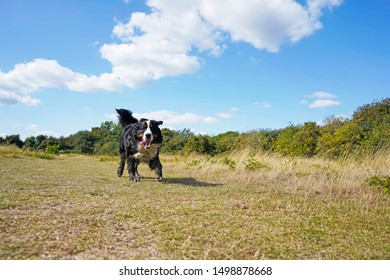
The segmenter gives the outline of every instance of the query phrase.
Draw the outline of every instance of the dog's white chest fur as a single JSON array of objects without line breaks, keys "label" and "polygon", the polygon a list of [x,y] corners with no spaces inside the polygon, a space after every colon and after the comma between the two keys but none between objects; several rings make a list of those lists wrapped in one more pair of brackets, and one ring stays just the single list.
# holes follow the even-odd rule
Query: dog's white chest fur
[{"label": "dog's white chest fur", "polygon": [[138,145],[138,148],[139,152],[133,155],[134,158],[143,161],[148,161],[153,158],[154,158],[158,155],[158,151],[161,145],[162,144],[152,144],[150,148],[148,149],[144,149],[146,148],[142,145]]}]

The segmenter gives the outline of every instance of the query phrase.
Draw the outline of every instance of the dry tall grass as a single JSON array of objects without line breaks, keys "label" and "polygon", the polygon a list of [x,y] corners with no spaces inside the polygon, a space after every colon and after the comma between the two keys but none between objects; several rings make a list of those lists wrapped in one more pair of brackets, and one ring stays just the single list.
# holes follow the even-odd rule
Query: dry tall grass
[{"label": "dry tall grass", "polygon": [[363,159],[348,159],[333,161],[316,158],[311,159],[282,157],[271,154],[252,154],[247,150],[220,157],[162,155],[163,170],[165,178],[163,183],[155,182],[153,174],[144,164],[140,166],[140,173],[147,178],[138,183],[129,182],[126,177],[118,178],[115,174],[117,159],[90,157],[75,155],[61,155],[49,160],[31,153],[0,146],[0,259],[234,259],[390,259],[390,223],[389,195],[367,184],[367,178],[390,175],[390,154],[386,153]]},{"label": "dry tall grass", "polygon": [[[322,158],[298,158],[284,157],[274,154],[260,153],[254,154],[249,151],[240,151],[229,155],[215,158],[193,155],[186,157],[184,161],[179,157],[166,157],[164,161],[173,162],[173,173],[182,174],[220,184],[226,185],[274,187],[279,191],[295,194],[312,195],[320,195],[330,201],[337,200],[365,201],[368,205],[377,199],[382,200],[382,194],[372,190],[366,186],[367,179],[376,176],[388,176],[390,172],[390,153],[382,153],[366,158],[348,158],[340,160],[329,160]],[[252,160],[253,168],[249,168],[245,165]],[[229,166],[228,161],[234,162],[235,169]]]}]

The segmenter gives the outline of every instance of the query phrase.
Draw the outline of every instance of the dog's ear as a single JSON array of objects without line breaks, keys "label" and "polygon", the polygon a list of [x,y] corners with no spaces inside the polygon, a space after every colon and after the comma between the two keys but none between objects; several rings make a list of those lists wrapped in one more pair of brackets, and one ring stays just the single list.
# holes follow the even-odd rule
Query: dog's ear
[{"label": "dog's ear", "polygon": [[159,121],[153,120],[151,122],[154,124],[152,125],[158,126],[163,124],[163,121]]}]

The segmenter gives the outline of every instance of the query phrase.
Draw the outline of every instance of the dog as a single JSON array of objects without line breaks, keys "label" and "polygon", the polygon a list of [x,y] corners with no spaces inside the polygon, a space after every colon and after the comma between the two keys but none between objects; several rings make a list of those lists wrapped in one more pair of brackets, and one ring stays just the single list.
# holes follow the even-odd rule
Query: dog
[{"label": "dog", "polygon": [[129,177],[130,181],[138,182],[141,178],[137,169],[140,162],[147,162],[151,170],[155,170],[155,177],[157,181],[162,182],[162,165],[159,158],[159,152],[163,139],[159,125],[163,125],[163,121],[159,121],[146,119],[143,118],[139,120],[134,118],[131,111],[124,109],[116,109],[118,116],[119,122],[123,129],[121,134],[119,151],[120,157],[120,163],[116,173],[120,177],[122,176],[126,161],[127,161]]}]

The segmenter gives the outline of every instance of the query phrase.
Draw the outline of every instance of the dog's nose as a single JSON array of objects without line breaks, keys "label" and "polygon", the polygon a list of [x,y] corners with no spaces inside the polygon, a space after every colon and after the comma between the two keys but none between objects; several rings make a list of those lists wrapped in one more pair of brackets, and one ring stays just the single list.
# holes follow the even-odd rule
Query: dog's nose
[{"label": "dog's nose", "polygon": [[149,140],[150,138],[151,140],[152,135],[150,134],[145,134],[145,138]]}]

